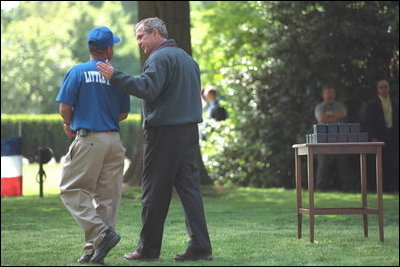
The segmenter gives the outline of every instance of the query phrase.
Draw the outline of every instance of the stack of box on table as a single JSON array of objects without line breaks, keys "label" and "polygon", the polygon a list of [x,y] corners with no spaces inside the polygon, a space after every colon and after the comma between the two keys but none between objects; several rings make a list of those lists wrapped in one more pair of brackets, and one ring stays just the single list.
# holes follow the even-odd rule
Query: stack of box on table
[{"label": "stack of box on table", "polygon": [[306,143],[334,143],[357,142],[368,142],[368,132],[360,132],[360,123],[334,123],[324,124],[320,123],[313,125],[314,133],[306,135]]}]

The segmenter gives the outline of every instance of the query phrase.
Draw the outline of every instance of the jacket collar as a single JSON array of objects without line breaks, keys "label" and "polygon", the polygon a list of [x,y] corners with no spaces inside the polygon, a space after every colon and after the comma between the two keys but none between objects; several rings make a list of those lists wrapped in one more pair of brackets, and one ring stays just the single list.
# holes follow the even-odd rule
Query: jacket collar
[{"label": "jacket collar", "polygon": [[166,40],[162,42],[161,42],[155,47],[151,53],[151,54],[155,52],[156,51],[168,46],[177,46],[176,41],[173,39],[169,39],[167,40]]}]

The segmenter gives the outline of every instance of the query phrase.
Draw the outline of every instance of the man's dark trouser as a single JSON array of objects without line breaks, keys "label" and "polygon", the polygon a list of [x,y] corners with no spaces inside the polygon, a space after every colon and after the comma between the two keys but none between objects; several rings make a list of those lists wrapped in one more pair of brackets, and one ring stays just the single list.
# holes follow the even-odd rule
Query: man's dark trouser
[{"label": "man's dark trouser", "polygon": [[395,139],[397,138],[394,133],[393,129],[385,129],[385,139],[382,141],[386,143],[385,144],[382,149],[383,182],[383,188],[384,192],[395,192],[399,190],[399,149],[398,142],[396,145]]},{"label": "man's dark trouser", "polygon": [[[386,192],[391,193],[395,192],[399,190],[399,149],[398,140],[393,130],[391,129],[385,129],[385,135],[383,140],[378,140],[386,144],[382,147],[382,156],[383,178],[383,191]],[[368,187],[371,192],[376,192],[375,155],[368,155]]]},{"label": "man's dark trouser", "polygon": [[356,191],[360,186],[358,180],[355,179],[354,174],[349,168],[349,162],[352,162],[352,155],[318,155],[317,160],[317,168],[316,185],[316,189],[321,190],[333,190]]},{"label": "man's dark trouser", "polygon": [[155,258],[159,257],[161,247],[164,224],[166,218],[170,203],[173,187],[175,187],[182,203],[186,219],[187,232],[190,238],[188,249],[195,252],[211,254],[211,246],[205,219],[202,198],[200,192],[200,181],[199,172],[195,161],[195,154],[199,144],[199,137],[197,124],[187,124],[185,125],[150,127],[144,130],[144,167],[142,187],[142,221],[143,225],[136,251],[147,257]]}]

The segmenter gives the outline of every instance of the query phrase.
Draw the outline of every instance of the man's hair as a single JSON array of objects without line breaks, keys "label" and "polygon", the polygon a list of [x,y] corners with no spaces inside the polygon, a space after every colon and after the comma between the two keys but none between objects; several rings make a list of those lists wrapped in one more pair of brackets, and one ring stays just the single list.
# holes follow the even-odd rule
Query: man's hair
[{"label": "man's hair", "polygon": [[377,83],[377,87],[380,83],[388,83],[386,84],[390,85],[388,81],[384,79],[381,80],[380,79]]},{"label": "man's hair", "polygon": [[207,94],[215,96],[217,96],[217,92],[216,89],[209,89],[207,92]]},{"label": "man's hair", "polygon": [[106,52],[107,48],[107,47],[104,49],[100,49],[92,47],[90,46],[97,43],[96,42],[90,41],[88,43],[89,47],[89,51],[91,55],[102,55]]},{"label": "man's hair", "polygon": [[203,88],[204,92],[202,92],[208,95],[212,95],[216,97],[217,95],[217,89],[216,87],[212,85],[209,85]]},{"label": "man's hair", "polygon": [[327,90],[331,89],[335,90],[335,87],[333,85],[329,84],[325,85],[322,87],[322,92],[326,91]]},{"label": "man's hair", "polygon": [[140,21],[135,25],[135,29],[137,29],[141,26],[143,25],[144,29],[147,33],[150,33],[154,30],[152,29],[157,29],[160,35],[165,38],[168,38],[168,32],[165,24],[163,20],[162,20],[157,17],[153,17],[151,18],[147,18]]}]

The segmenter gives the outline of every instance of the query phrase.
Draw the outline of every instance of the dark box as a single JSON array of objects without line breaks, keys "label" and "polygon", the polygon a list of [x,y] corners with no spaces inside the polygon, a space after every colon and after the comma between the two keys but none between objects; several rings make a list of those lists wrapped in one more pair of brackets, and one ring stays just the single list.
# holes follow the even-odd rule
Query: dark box
[{"label": "dark box", "polygon": [[327,133],[338,133],[338,124],[336,123],[330,123],[332,124],[327,124]]},{"label": "dark box", "polygon": [[328,133],[327,136],[327,143],[336,143],[338,138],[338,134],[336,133]]},{"label": "dark box", "polygon": [[314,143],[326,143],[327,141],[327,134],[323,134],[323,133],[321,134],[312,134]]},{"label": "dark box", "polygon": [[360,124],[358,123],[351,123],[347,124],[349,125],[349,132],[352,133],[359,133],[360,131]]},{"label": "dark box", "polygon": [[358,133],[358,142],[368,142],[368,133],[366,132],[362,132]]},{"label": "dark box", "polygon": [[345,134],[349,133],[349,124],[345,123],[338,123],[338,130],[339,134]]},{"label": "dark box", "polygon": [[314,133],[314,134],[323,133],[327,133],[327,126],[326,124],[318,123],[319,124],[315,124],[313,125]]},{"label": "dark box", "polygon": [[346,133],[339,133],[337,136],[337,142],[342,143],[347,142],[348,138],[348,134]]},{"label": "dark box", "polygon": [[348,142],[358,142],[358,133],[349,133],[348,135],[347,133]]}]

